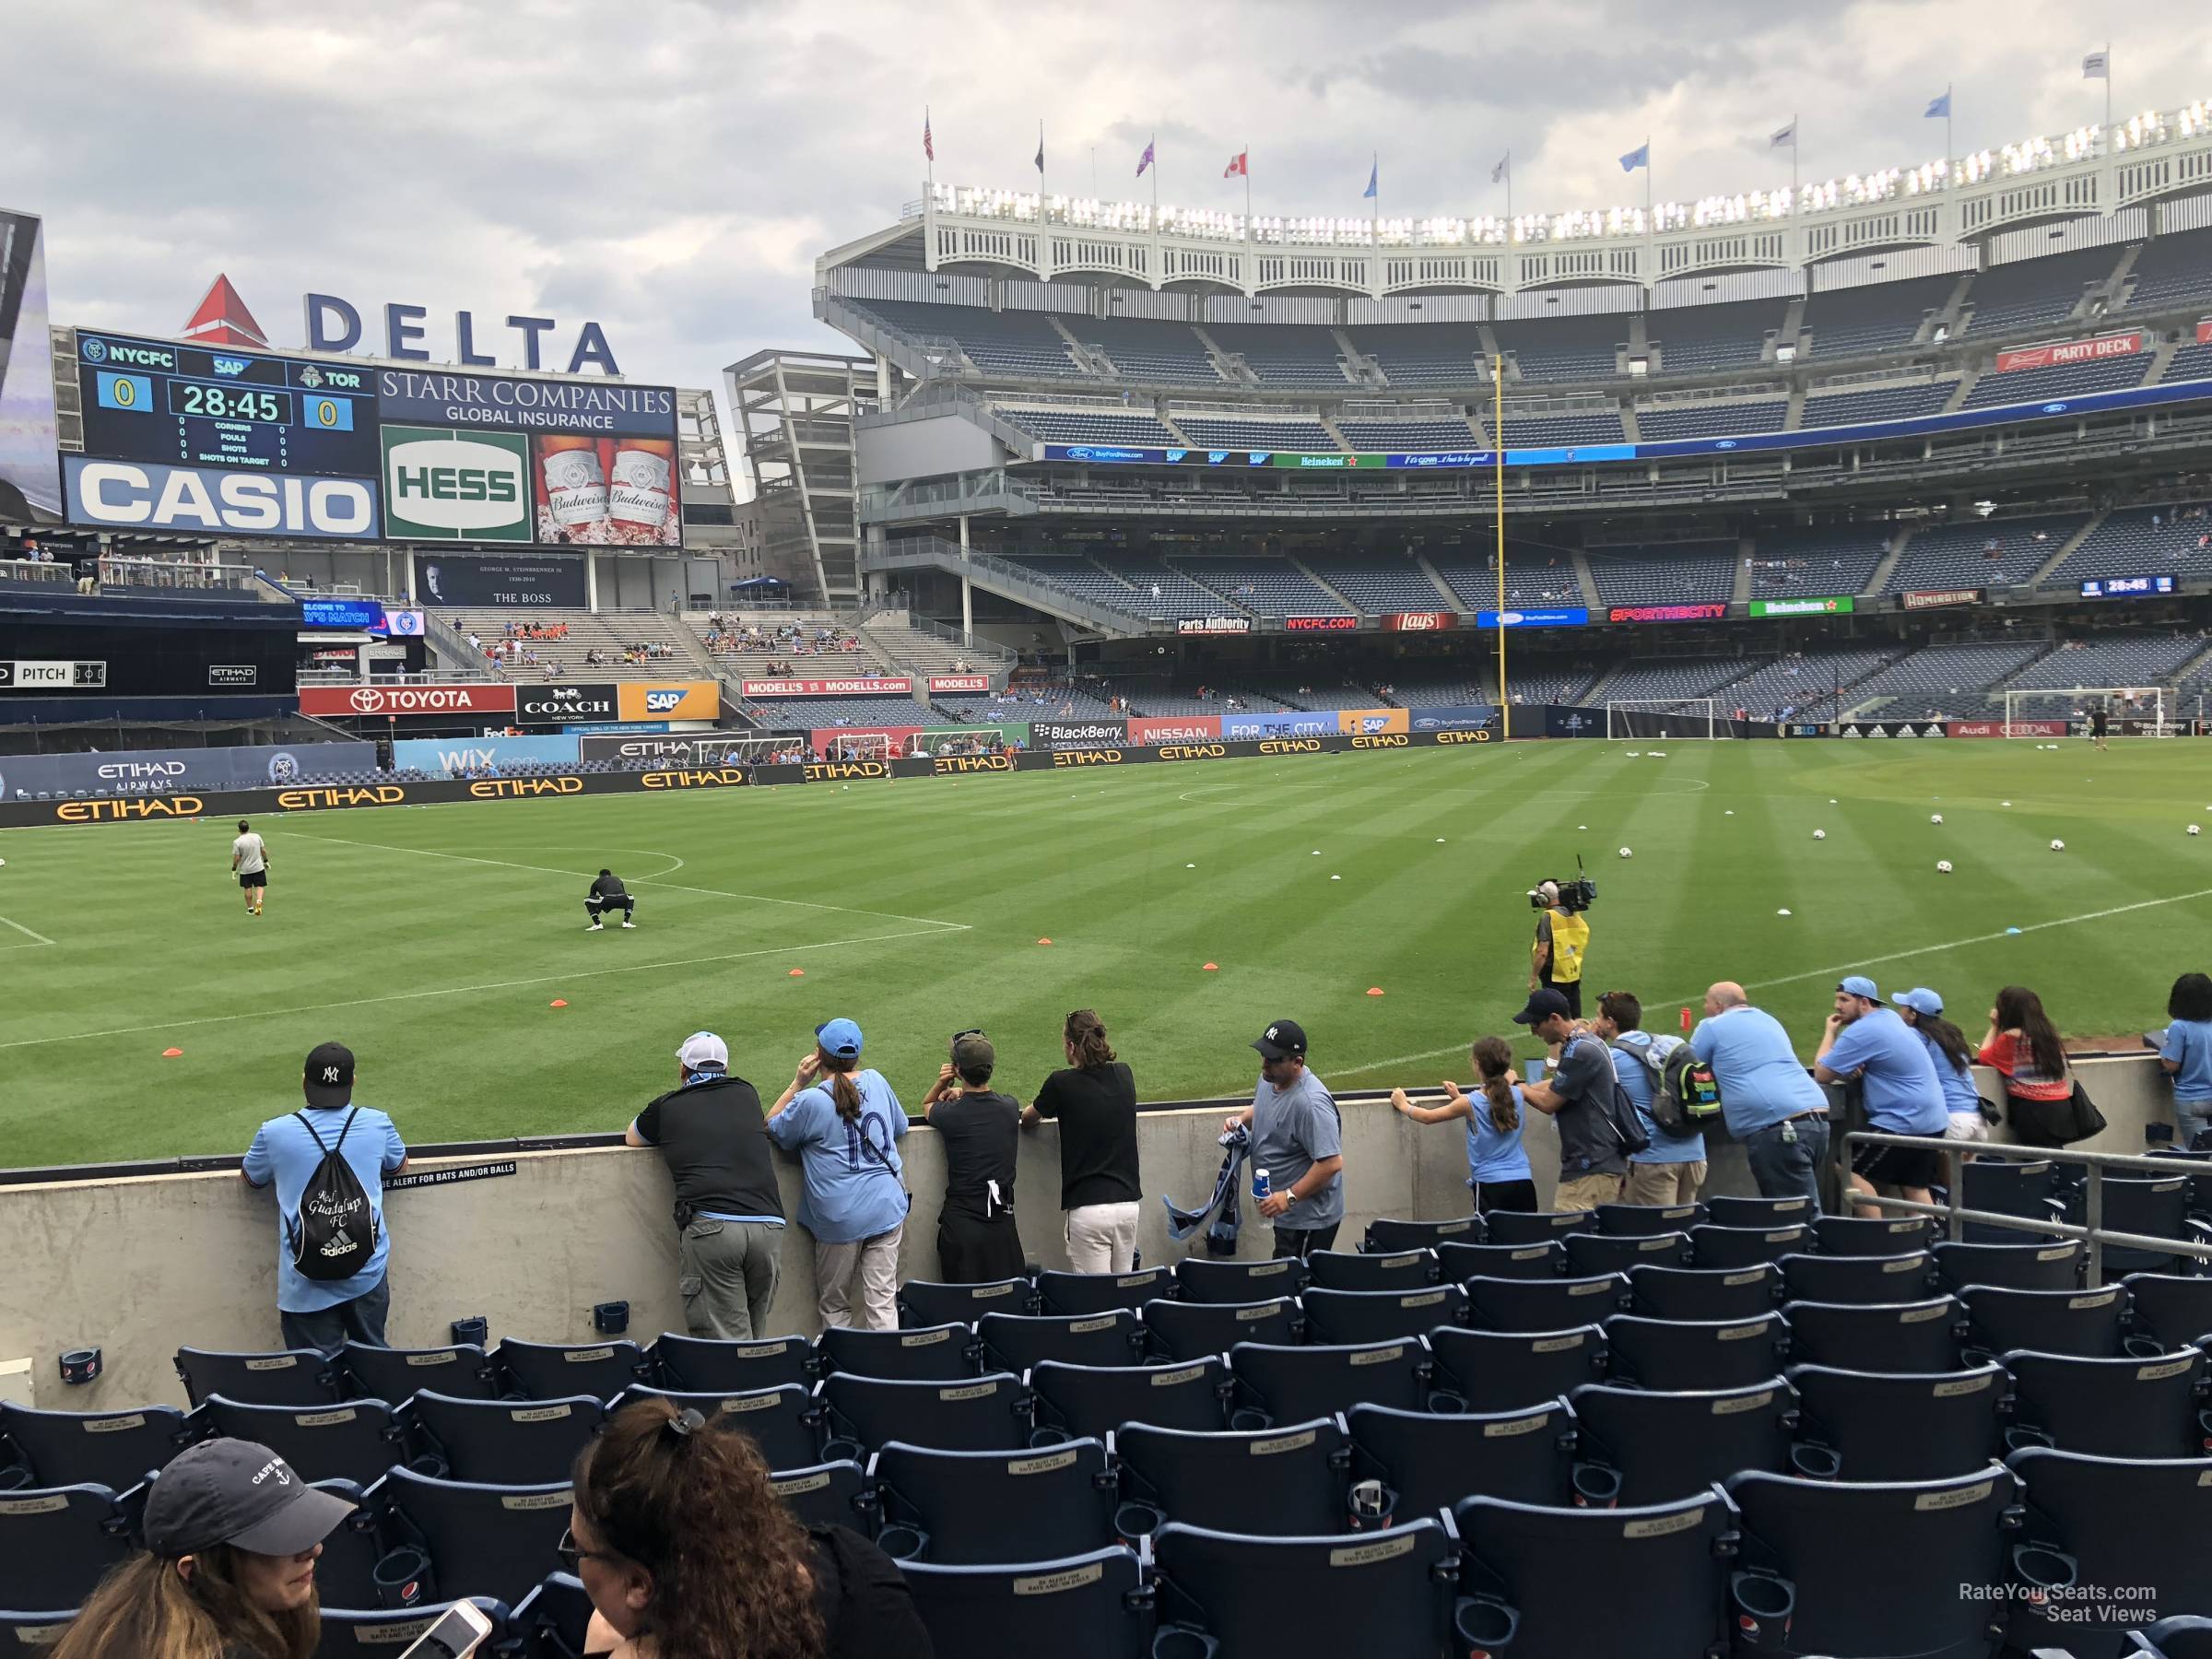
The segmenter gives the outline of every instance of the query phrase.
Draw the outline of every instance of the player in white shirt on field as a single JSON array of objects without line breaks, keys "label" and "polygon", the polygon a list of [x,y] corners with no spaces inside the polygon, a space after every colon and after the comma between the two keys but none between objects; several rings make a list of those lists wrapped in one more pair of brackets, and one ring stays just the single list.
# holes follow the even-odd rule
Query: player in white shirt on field
[{"label": "player in white shirt on field", "polygon": [[258,917],[262,913],[266,889],[268,853],[263,837],[251,830],[248,821],[239,821],[239,834],[233,843],[231,866],[243,893],[248,914]]}]

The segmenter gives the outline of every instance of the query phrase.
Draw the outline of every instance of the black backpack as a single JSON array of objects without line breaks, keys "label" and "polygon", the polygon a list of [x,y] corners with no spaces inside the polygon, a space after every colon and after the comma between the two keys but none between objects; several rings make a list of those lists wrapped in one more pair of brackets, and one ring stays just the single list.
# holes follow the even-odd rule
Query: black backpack
[{"label": "black backpack", "polygon": [[1648,1043],[1632,1048],[1653,1076],[1652,1120],[1666,1135],[1683,1137],[1698,1135],[1722,1122],[1721,1100],[1717,1077],[1710,1063],[1698,1057],[1686,1040],[1667,1040],[1654,1033]]},{"label": "black backpack", "polygon": [[377,1248],[380,1229],[374,1208],[357,1174],[339,1154],[359,1107],[350,1110],[335,1143],[326,1147],[304,1112],[294,1112],[324,1155],[301,1192],[299,1220],[291,1240],[293,1267],[304,1277],[314,1282],[349,1279],[367,1266]]}]

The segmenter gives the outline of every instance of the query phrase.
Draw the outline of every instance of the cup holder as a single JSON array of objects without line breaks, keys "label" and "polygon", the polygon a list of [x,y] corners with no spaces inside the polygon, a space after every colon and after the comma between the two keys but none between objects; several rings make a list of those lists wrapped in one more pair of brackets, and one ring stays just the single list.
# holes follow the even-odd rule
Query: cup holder
[{"label": "cup holder", "polygon": [[1497,1602],[1482,1598],[1462,1598],[1454,1607],[1453,1629],[1461,1642],[1473,1653],[1485,1653],[1488,1649],[1508,1647],[1517,1632],[1518,1616],[1514,1609]]},{"label": "cup holder", "polygon": [[1810,1479],[1830,1481],[1837,1479],[1841,1472],[1841,1456],[1830,1447],[1809,1444],[1800,1444],[1791,1447],[1790,1458],[1793,1468],[1798,1475]]},{"label": "cup holder", "polygon": [[1786,1626],[1794,1611],[1794,1590],[1791,1583],[1764,1574],[1740,1571],[1731,1576],[1731,1592],[1735,1605],[1743,1617],[1756,1622],[1749,1632],[1755,1634],[1757,1623],[1771,1621]]}]

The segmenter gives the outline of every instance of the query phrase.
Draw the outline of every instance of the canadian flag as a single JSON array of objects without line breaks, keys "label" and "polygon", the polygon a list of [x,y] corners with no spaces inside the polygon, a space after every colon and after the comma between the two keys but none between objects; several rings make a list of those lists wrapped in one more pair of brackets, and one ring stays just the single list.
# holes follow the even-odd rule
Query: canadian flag
[{"label": "canadian flag", "polygon": [[1226,166],[1222,177],[1249,176],[1248,158],[1249,151],[1242,151],[1232,157]]}]

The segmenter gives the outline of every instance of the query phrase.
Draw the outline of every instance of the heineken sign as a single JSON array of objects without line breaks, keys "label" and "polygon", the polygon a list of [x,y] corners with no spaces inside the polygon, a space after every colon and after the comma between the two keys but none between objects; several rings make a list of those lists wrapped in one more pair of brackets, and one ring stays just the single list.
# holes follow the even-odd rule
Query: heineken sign
[{"label": "heineken sign", "polygon": [[1751,600],[1748,614],[1753,618],[1782,618],[1846,614],[1853,613],[1856,607],[1853,596],[1841,596],[1774,600]]}]

